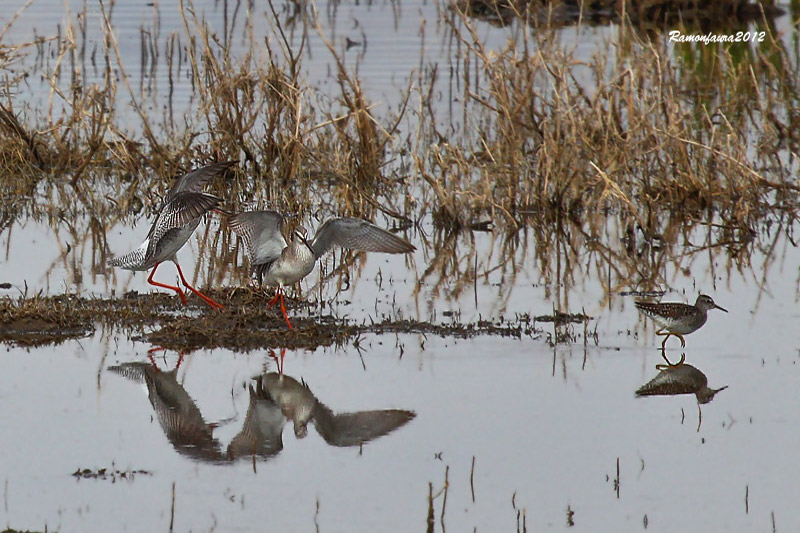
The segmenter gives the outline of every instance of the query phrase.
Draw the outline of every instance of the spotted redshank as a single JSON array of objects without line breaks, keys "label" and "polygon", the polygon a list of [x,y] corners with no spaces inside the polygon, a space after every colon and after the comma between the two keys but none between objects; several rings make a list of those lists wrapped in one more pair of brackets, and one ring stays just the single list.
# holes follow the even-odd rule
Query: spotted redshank
[{"label": "spotted redshank", "polygon": [[313,239],[307,239],[307,230],[301,226],[296,228],[288,246],[281,232],[284,216],[274,211],[252,211],[238,214],[230,218],[229,223],[232,230],[242,238],[251,264],[251,273],[258,279],[259,283],[277,287],[276,296],[268,303],[271,308],[279,300],[282,313],[289,328],[293,329],[288,317],[283,299],[284,287],[298,282],[312,271],[318,259],[334,246],[361,251],[393,253],[409,253],[417,249],[407,241],[365,220],[354,218],[336,218],[326,221],[319,229]]},{"label": "spotted redshank", "polygon": [[635,301],[635,306],[641,311],[652,318],[661,328],[656,331],[656,335],[665,336],[662,345],[662,354],[669,336],[674,335],[680,339],[682,347],[685,347],[685,340],[683,336],[695,331],[705,324],[707,317],[707,312],[712,309],[717,309],[727,312],[727,310],[716,304],[710,296],[700,294],[694,305],[679,303],[656,303],[640,301]]},{"label": "spotted redshank", "polygon": [[111,259],[109,263],[113,266],[135,271],[143,271],[152,270],[147,280],[149,284],[175,291],[185,305],[188,301],[180,287],[153,281],[154,274],[161,263],[168,260],[175,264],[183,285],[199,296],[211,307],[217,309],[224,309],[223,305],[219,304],[190,285],[185,278],[176,257],[177,252],[183,247],[199,224],[204,214],[217,208],[221,200],[215,196],[202,192],[203,187],[214,177],[236,164],[236,161],[212,164],[193,171],[178,179],[164,199],[163,204],[144,241],[137,249],[125,255]]}]

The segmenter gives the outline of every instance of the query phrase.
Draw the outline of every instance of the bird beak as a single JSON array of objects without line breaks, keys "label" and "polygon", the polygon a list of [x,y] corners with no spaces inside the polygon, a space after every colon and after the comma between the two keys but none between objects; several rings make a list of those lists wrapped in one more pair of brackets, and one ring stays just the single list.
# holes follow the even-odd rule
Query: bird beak
[{"label": "bird beak", "polygon": [[720,306],[715,304],[715,308],[718,309],[727,313],[728,312],[727,309],[724,308]]},{"label": "bird beak", "polygon": [[299,232],[295,230],[294,234],[297,238],[307,246],[310,247],[310,246],[307,239]]}]

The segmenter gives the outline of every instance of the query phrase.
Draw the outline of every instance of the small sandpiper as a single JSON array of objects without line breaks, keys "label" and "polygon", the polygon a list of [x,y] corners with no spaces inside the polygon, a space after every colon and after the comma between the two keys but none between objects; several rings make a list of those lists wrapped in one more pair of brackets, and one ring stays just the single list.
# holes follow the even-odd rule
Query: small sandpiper
[{"label": "small sandpiper", "polygon": [[409,253],[417,249],[407,241],[365,220],[354,218],[336,218],[328,220],[319,228],[313,239],[307,239],[307,230],[301,226],[294,230],[291,243],[287,244],[281,232],[284,216],[274,211],[251,211],[238,214],[229,219],[230,228],[242,238],[251,266],[251,273],[258,279],[259,283],[277,287],[276,296],[267,304],[271,307],[280,300],[281,310],[289,328],[293,329],[284,305],[283,287],[299,282],[313,270],[317,260],[334,246],[361,251],[392,253]]},{"label": "small sandpiper", "polygon": [[682,348],[686,346],[684,336],[695,331],[705,324],[707,317],[707,312],[712,309],[717,309],[727,312],[727,310],[716,304],[710,296],[700,294],[694,305],[673,302],[665,303],[656,303],[641,301],[636,301],[635,306],[641,311],[652,318],[661,328],[654,333],[665,337],[662,343],[662,356],[668,337],[674,335],[680,339]]},{"label": "small sandpiper", "polygon": [[164,199],[163,204],[144,241],[137,249],[125,255],[110,259],[109,265],[135,271],[143,271],[152,270],[147,280],[149,284],[175,291],[180,297],[184,305],[188,303],[186,297],[179,287],[154,281],[153,277],[160,263],[169,260],[176,265],[181,280],[185,286],[200,297],[211,307],[224,310],[224,306],[216,302],[193,287],[187,282],[177,261],[176,254],[186,243],[199,224],[204,214],[211,210],[216,210],[221,200],[215,196],[202,192],[203,187],[214,177],[236,164],[236,161],[212,164],[193,171],[178,179]]}]

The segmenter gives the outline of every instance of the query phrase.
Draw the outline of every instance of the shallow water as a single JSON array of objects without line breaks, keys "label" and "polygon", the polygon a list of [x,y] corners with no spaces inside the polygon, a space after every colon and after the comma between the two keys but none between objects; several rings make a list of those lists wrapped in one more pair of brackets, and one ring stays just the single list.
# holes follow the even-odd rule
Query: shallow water
[{"label": "shallow water", "polygon": [[[315,273],[302,286],[307,299],[328,301],[334,314],[358,322],[386,316],[442,322],[549,315],[555,309],[592,316],[587,324],[570,325],[574,341],[552,345],[553,324],[537,320],[534,334],[517,339],[482,336],[464,339],[415,334],[366,335],[355,345],[286,353],[285,378],[305,382],[313,395],[337,414],[390,409],[414,412],[413,420],[360,446],[331,446],[311,422],[306,438],[297,438],[288,419],[268,453],[233,460],[226,450],[245,422],[253,376],[277,370],[266,349],[237,354],[226,349],[200,350],[183,356],[171,391],[215,427],[195,428],[207,439],[193,449],[174,445],[160,424],[146,386],[109,369],[130,362],[148,364],[149,346],[120,331],[99,329],[90,337],[37,348],[6,347],[0,354],[1,523],[17,529],[73,531],[208,531],[310,530],[331,531],[421,530],[427,525],[429,488],[434,492],[432,530],[516,531],[525,523],[530,530],[579,528],[588,531],[799,530],[796,449],[799,436],[796,385],[800,337],[796,329],[800,252],[784,235],[748,248],[749,264],[730,262],[723,246],[702,249],[714,231],[695,227],[674,252],[645,254],[639,260],[657,263],[658,278],[669,291],[664,300],[693,301],[699,291],[711,294],[729,313],[711,311],[707,325],[687,338],[686,361],[707,374],[711,388],[729,387],[700,408],[694,396],[636,398],[634,392],[656,375],[660,357],[652,322],[640,316],[624,291],[639,288],[635,259],[612,255],[613,276],[598,244],[545,248],[526,227],[509,248],[502,231],[466,233],[449,240],[424,221],[425,236],[409,232],[419,250],[409,259],[368,254],[352,271],[350,286],[333,278],[318,287]],[[44,221],[18,220],[0,234],[0,281],[13,284],[4,295],[71,292],[106,297],[130,290],[149,292],[144,276],[97,266],[98,250],[83,230]],[[391,97],[419,61],[421,19],[426,21],[426,54],[436,57],[448,48],[435,27],[434,4],[342,5],[324,20],[335,27],[336,38],[366,39],[360,68],[369,91]],[[187,278],[228,287],[244,283],[244,266],[211,277],[201,229],[179,256]],[[129,72],[140,78],[140,26],[153,20],[141,3],[118,3],[113,14],[120,41],[133,51]],[[40,1],[16,23],[3,42],[18,42],[49,31],[64,18],[61,3]],[[138,245],[149,226],[142,223],[107,228],[104,253],[121,254]],[[306,64],[322,92],[330,82],[327,56],[315,40],[314,60]],[[612,29],[589,28],[562,34],[588,50]],[[171,3],[158,6],[162,39],[183,25]],[[169,351],[152,355],[162,374],[177,366],[180,354]],[[609,221],[603,246],[619,252],[622,230]],[[224,18],[224,2],[207,2],[202,10],[213,24]],[[487,39],[501,42],[505,31],[481,25]],[[173,266],[158,271],[168,283],[176,278]],[[190,105],[190,93],[176,91],[179,105]],[[676,360],[681,352],[672,338],[667,355]],[[164,93],[164,74],[156,75],[157,92]],[[31,91],[31,102],[46,101],[47,95]],[[90,4],[91,34],[99,16]],[[80,469],[105,476],[74,477]]]},{"label": "shallow water", "polygon": [[[308,437],[297,440],[291,428],[283,430],[283,449],[273,456],[206,462],[177,452],[157,421],[144,386],[109,371],[108,367],[132,361],[146,362],[148,346],[106,333],[56,346],[31,349],[11,348],[1,355],[0,406],[5,414],[3,425],[5,522],[16,527],[67,531],[112,529],[167,530],[173,511],[175,530],[253,530],[264,526],[341,531],[422,528],[427,514],[428,482],[439,491],[449,466],[445,526],[457,530],[515,530],[517,517],[511,501],[526,514],[528,527],[566,528],[568,507],[576,525],[589,529],[640,530],[645,519],[654,530],[692,529],[699,524],[726,529],[770,528],[773,512],[777,526],[791,530],[800,525],[795,506],[793,452],[797,438],[794,384],[797,371],[797,337],[790,333],[795,291],[781,291],[763,300],[758,310],[733,289],[714,293],[732,312],[711,316],[708,325],[688,338],[687,360],[708,375],[710,387],[729,386],[700,411],[693,396],[634,398],[634,391],[657,373],[658,352],[631,305],[600,316],[599,344],[550,347],[541,339],[483,339],[457,340],[413,335],[369,336],[361,341],[361,354],[353,347],[286,353],[284,374],[306,382],[315,396],[337,413],[399,408],[417,413],[406,425],[361,447],[330,447],[309,424]],[[208,423],[221,422],[214,432],[222,451],[241,429],[248,404],[250,378],[276,366],[265,352],[200,351],[185,356],[176,377]],[[82,468],[145,472],[128,479],[77,479],[69,474]],[[175,366],[178,355],[155,354],[155,362],[165,371]],[[437,523],[444,500],[442,495],[434,503]],[[473,498],[469,478],[474,456]],[[614,488],[619,459],[619,496]]]},{"label": "shallow water", "polygon": [[[569,289],[571,312],[584,307],[590,316],[588,343],[583,342],[583,325],[574,325],[576,342],[551,346],[547,340],[553,324],[537,323],[544,331],[517,340],[488,337],[458,339],[409,334],[364,336],[358,345],[286,353],[285,376],[307,383],[314,396],[337,413],[390,409],[412,410],[417,416],[403,426],[360,447],[331,447],[310,423],[307,437],[298,440],[287,420],[279,452],[232,461],[224,453],[244,423],[252,377],[277,368],[265,349],[240,354],[219,348],[185,355],[176,377],[207,423],[216,423],[217,452],[208,456],[178,452],[162,429],[144,386],[108,369],[129,362],[148,363],[147,345],[110,330],[55,346],[27,349],[10,347],[0,355],[0,408],[3,412],[5,522],[16,528],[68,530],[167,530],[172,516],[174,530],[257,530],[267,525],[290,530],[318,528],[324,531],[410,530],[425,527],[429,482],[435,494],[449,481],[443,526],[455,530],[516,530],[519,509],[529,528],[567,529],[569,509],[575,526],[591,530],[693,529],[699,525],[728,530],[800,527],[795,501],[793,454],[798,435],[794,380],[798,371],[795,268],[800,254],[780,238],[775,249],[784,250],[766,270],[768,281],[760,289],[750,273],[731,270],[714,257],[716,275],[710,276],[706,253],[689,256],[665,274],[674,290],[665,299],[690,300],[698,289],[708,292],[730,313],[711,311],[707,325],[687,337],[686,361],[707,374],[710,388],[729,387],[700,408],[694,396],[636,398],[633,392],[656,375],[661,361],[652,323],[634,310],[632,296],[614,296],[606,303],[601,285],[587,278]],[[517,266],[528,274],[516,278],[503,304],[498,294],[499,276],[478,280],[478,309],[471,293],[451,300],[441,294],[432,307],[420,305],[421,317],[435,309],[459,309],[464,320],[476,315],[548,314],[554,304],[555,287],[531,282],[539,272],[529,257],[520,257]],[[356,318],[374,313],[375,281],[366,273],[355,287],[341,294],[336,313]],[[139,472],[131,478],[77,479],[70,474],[83,468]],[[162,372],[176,367],[178,353],[161,351],[153,356]],[[435,529],[439,531],[444,494],[434,500]],[[371,272],[384,258],[370,254],[363,271]],[[674,338],[666,350],[674,361],[681,355]],[[489,234],[476,234],[480,249],[491,239]],[[398,291],[400,295],[414,285],[411,274]],[[330,297],[336,290],[325,284],[322,291]]]}]

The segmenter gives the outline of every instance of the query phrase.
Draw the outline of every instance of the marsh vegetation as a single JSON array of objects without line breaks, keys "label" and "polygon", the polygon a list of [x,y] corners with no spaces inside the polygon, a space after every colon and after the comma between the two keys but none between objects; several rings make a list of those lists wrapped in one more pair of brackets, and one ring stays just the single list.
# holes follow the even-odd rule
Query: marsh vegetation
[{"label": "marsh vegetation", "polygon": [[[715,514],[756,527],[774,505],[780,521],[795,519],[794,501],[780,502],[783,486],[758,479],[767,470],[797,478],[783,463],[795,439],[791,399],[797,342],[788,332],[800,287],[796,275],[800,62],[794,23],[776,23],[773,2],[745,13],[660,12],[670,2],[639,2],[637,12],[601,9],[544,17],[522,9],[547,3],[436,1],[409,32],[409,4],[366,5],[184,0],[178,4],[148,3],[137,32],[119,29],[132,18],[127,2],[78,2],[55,23],[15,33],[37,2],[22,2],[0,25],[0,230],[5,242],[0,288],[0,338],[7,350],[0,388],[10,418],[26,412],[81,461],[64,466],[25,420],[9,457],[31,459],[53,489],[14,470],[6,484],[6,512],[28,508],[90,529],[104,498],[121,494],[94,486],[123,480],[156,510],[110,521],[143,520],[157,530],[165,516],[201,530],[269,520],[289,531],[311,512],[324,526],[375,509],[381,524],[399,512],[432,530],[475,528],[524,531],[530,523],[619,527],[639,515],[646,524],[677,526],[708,511],[705,486],[715,480]],[[293,213],[286,225],[316,227],[331,216],[361,216],[414,242],[416,253],[392,260],[348,252],[334,253],[288,300],[294,331],[289,331],[279,311],[264,306],[273,293],[249,286],[247,261],[223,214],[211,214],[190,241],[194,284],[227,308],[217,313],[192,296],[185,308],[173,294],[147,290],[107,262],[142,235],[176,176],[213,161],[239,161],[229,175],[208,185],[230,213],[259,208]],[[108,377],[111,365],[135,365],[178,385],[203,413],[196,428],[218,448],[249,418],[252,375],[272,375],[265,348],[290,348],[287,363],[299,384],[347,412],[404,409],[419,416],[372,448],[354,447],[350,456],[288,439],[280,461],[226,461],[225,468],[175,460],[166,423],[143,445],[159,415],[157,394],[133,405],[142,384]],[[636,315],[633,298],[711,292],[732,312],[693,337],[686,359],[699,366],[689,385],[655,393],[689,393],[690,411],[678,399],[634,400],[634,391],[657,382],[649,363],[660,362],[648,323]],[[410,68],[398,71],[363,20],[373,8],[413,38],[413,54],[396,44]],[[725,44],[673,43],[665,31],[757,34],[759,40]],[[709,383],[731,387],[700,416]],[[754,441],[763,449],[788,443],[782,453],[751,455]],[[738,515],[752,485],[759,500]],[[40,491],[59,511],[41,511]],[[389,503],[378,501],[387,485],[395,488]],[[77,512],[61,502],[75,492]],[[52,474],[60,469],[79,491]],[[369,57],[387,61],[380,71]],[[371,504],[351,510],[352,500]]]}]

